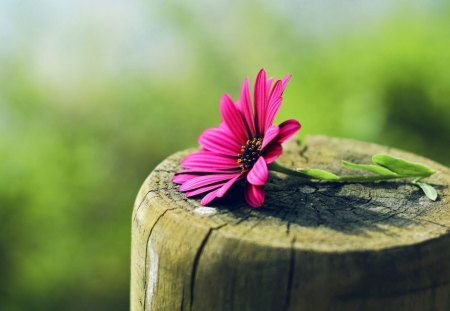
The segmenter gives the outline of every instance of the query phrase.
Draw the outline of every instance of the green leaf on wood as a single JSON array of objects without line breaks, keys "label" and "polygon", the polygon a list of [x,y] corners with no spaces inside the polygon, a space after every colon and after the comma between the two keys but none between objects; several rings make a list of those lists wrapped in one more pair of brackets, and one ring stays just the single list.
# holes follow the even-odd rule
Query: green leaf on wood
[{"label": "green leaf on wood", "polygon": [[428,184],[423,182],[415,182],[415,184],[419,186],[427,197],[432,200],[435,201],[436,201],[437,197],[438,196],[436,191],[435,188]]},{"label": "green leaf on wood", "polygon": [[372,161],[377,164],[386,168],[400,175],[405,176],[409,176],[413,177],[415,176],[426,177],[430,176],[436,172],[434,170],[422,164],[409,161],[396,157],[386,154],[377,154],[372,157]]},{"label": "green leaf on wood", "polygon": [[364,170],[368,171],[384,176],[396,176],[398,175],[394,172],[386,168],[381,166],[375,165],[358,164],[346,161],[342,161],[343,166],[346,168],[351,169]]},{"label": "green leaf on wood", "polygon": [[328,171],[317,169],[297,169],[298,172],[302,173],[311,177],[315,179],[324,180],[338,180],[339,178],[338,176]]}]

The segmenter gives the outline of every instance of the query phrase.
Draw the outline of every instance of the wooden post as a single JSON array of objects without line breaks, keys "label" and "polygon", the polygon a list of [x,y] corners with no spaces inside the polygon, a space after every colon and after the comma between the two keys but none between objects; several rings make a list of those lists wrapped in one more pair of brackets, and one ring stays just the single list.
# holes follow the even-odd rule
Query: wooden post
[{"label": "wooden post", "polygon": [[427,164],[439,171],[429,181],[438,189],[439,199],[435,202],[428,199],[416,187],[401,181],[394,181],[365,184],[302,183],[295,178],[273,173],[266,187],[266,204],[260,209],[252,209],[245,204],[238,186],[231,195],[209,207],[201,207],[198,200],[186,199],[184,194],[178,192],[171,179],[181,160],[189,151],[175,154],[160,164],[145,181],[137,197],[132,220],[131,299],[131,310],[379,310],[450,310],[450,170],[432,161],[390,148],[350,140],[313,136],[302,145],[294,141],[290,142],[279,162],[287,167],[324,168],[340,174],[353,174],[340,166],[341,159],[368,164],[372,154],[384,152]]}]

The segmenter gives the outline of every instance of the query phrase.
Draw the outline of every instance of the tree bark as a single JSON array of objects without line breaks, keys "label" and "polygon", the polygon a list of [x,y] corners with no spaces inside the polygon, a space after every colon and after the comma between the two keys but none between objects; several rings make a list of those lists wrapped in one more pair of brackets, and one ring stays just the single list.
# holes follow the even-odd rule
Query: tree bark
[{"label": "tree bark", "polygon": [[244,203],[242,185],[235,186],[226,198],[213,202],[210,207],[202,207],[197,199],[187,199],[171,181],[182,158],[193,150],[177,153],[164,161],[153,171],[144,183],[137,197],[132,218],[131,310],[393,310],[450,310],[450,170],[439,164],[415,155],[386,147],[344,139],[312,136],[303,144],[293,141],[288,143],[279,161],[283,166],[326,169],[341,175],[362,174],[342,168],[340,161],[345,160],[357,163],[370,163],[372,154],[387,153],[426,164],[439,171],[428,180],[438,190],[439,198],[435,203],[425,197],[418,188],[404,181],[364,183],[305,183],[296,178],[272,173],[266,186],[266,201],[261,209],[252,209]]}]

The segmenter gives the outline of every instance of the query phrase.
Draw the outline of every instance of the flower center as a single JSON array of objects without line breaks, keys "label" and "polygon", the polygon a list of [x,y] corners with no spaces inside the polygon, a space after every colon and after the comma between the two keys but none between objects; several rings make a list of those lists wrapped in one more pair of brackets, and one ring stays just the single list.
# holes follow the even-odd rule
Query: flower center
[{"label": "flower center", "polygon": [[250,170],[261,155],[262,138],[254,138],[250,140],[247,140],[246,145],[241,146],[241,151],[238,155],[239,159],[237,161],[239,165],[242,169],[244,171]]}]

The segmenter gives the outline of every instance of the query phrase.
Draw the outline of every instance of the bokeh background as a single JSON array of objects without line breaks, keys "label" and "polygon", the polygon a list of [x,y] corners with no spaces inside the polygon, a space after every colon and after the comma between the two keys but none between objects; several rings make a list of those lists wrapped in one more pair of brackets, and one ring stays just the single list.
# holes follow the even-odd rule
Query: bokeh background
[{"label": "bokeh background", "polygon": [[129,288],[130,222],[133,202],[140,185],[157,163],[175,151],[196,145],[196,138],[204,128],[216,126],[220,119],[218,108],[219,99],[226,91],[236,98],[244,77],[254,78],[259,68],[264,67],[275,77],[293,73],[278,120],[297,118],[304,125],[299,138],[315,133],[354,138],[393,146],[422,154],[449,166],[450,158],[450,1],[417,1],[295,1],[141,1],[109,0],[51,1],[1,0],[0,5],[0,310],[128,310]]}]

